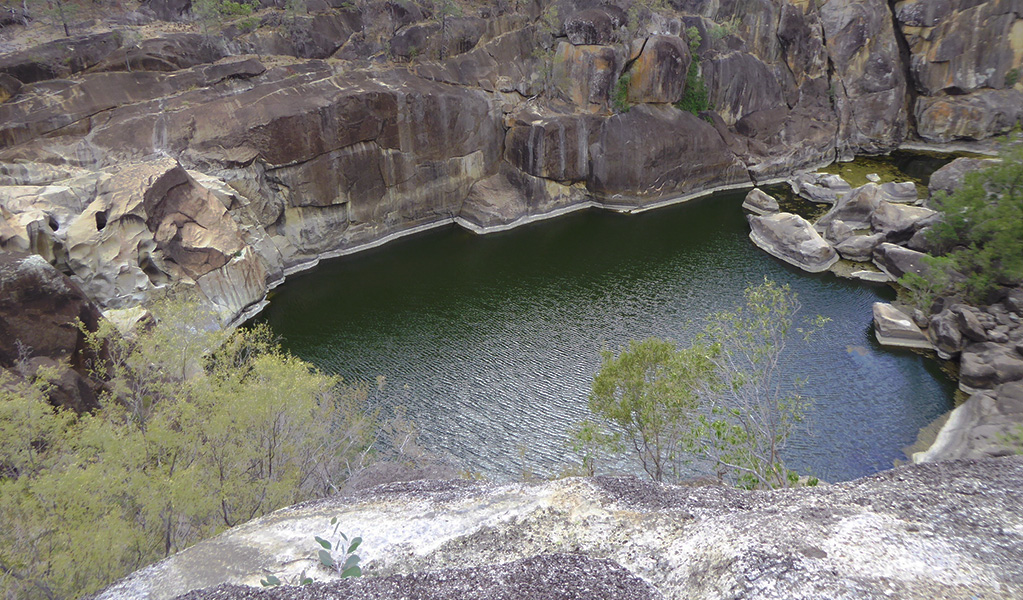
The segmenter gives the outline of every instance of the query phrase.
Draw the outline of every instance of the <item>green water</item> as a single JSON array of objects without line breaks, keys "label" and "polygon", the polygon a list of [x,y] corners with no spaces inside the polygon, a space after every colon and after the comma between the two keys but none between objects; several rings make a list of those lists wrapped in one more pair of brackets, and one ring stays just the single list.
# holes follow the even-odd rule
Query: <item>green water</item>
[{"label": "green water", "polygon": [[[841,280],[829,274],[809,275],[767,256],[748,240],[741,193],[726,193],[636,216],[591,210],[497,234],[478,236],[453,226],[410,237],[377,249],[323,263],[314,270],[292,277],[278,291],[262,316],[297,355],[347,379],[373,382],[382,375],[386,384],[370,400],[385,406],[404,406],[420,428],[422,445],[457,462],[463,468],[498,479],[519,477],[524,472],[555,475],[574,460],[566,448],[566,428],[586,415],[586,396],[603,348],[619,348],[629,340],[655,335],[685,342],[709,313],[738,305],[744,288],[768,277],[791,286],[799,294],[805,315],[822,314],[832,321],[811,347],[792,342],[783,367],[791,378],[807,378],[804,394],[817,399],[806,425],[791,440],[787,458],[794,467],[832,481],[850,479],[890,467],[915,440],[919,429],[952,407],[954,383],[941,373],[936,362],[911,352],[883,349],[874,341],[871,325],[871,303],[894,298],[888,287]],[[625,462],[609,469],[635,469]]]}]

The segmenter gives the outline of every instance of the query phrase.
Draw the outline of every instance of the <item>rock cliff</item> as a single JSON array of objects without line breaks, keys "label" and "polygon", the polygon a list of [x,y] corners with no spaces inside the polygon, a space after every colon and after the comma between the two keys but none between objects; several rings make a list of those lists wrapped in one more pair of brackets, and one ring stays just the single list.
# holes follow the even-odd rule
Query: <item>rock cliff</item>
[{"label": "rock cliff", "polygon": [[[926,2],[745,0],[711,3],[684,0],[656,10],[628,0],[557,0],[471,8],[451,17],[431,13],[432,5],[391,2],[348,3],[309,1],[295,14],[267,2],[254,16],[200,28],[191,23],[188,1],[149,0],[137,11],[78,26],[73,37],[30,46],[14,37],[0,57],[0,248],[39,254],[75,282],[104,309],[130,307],[170,288],[189,290],[217,310],[225,322],[247,317],[286,275],[326,257],[384,242],[392,237],[455,222],[480,233],[593,205],[626,211],[671,202],[723,187],[746,186],[861,153],[884,153],[907,141],[943,142],[982,139],[1010,129],[1023,117],[1023,11],[1011,0]],[[672,106],[703,80],[711,109],[696,116]]]},{"label": "rock cliff", "polygon": [[[566,479],[545,483],[502,486],[462,481],[387,484],[360,493],[284,509],[199,544],[135,574],[101,592],[96,600],[187,598],[191,600],[257,598],[757,598],[761,599],[832,598],[1011,598],[1023,595],[1023,501],[1018,492],[1023,484],[1023,457],[906,466],[848,483],[768,492],[752,492],[714,486],[690,488],[617,478]],[[360,552],[367,575],[358,580],[328,581],[326,572],[316,567],[314,536],[329,537],[334,516],[346,531],[364,539]],[[305,570],[322,583],[264,592],[250,587],[270,573],[287,580]]]}]

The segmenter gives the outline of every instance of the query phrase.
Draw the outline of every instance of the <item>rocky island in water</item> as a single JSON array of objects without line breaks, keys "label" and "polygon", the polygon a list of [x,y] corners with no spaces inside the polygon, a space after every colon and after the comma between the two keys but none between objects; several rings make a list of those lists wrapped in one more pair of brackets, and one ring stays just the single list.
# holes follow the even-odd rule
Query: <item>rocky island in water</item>
[{"label": "rocky island in water", "polygon": [[[453,223],[481,234],[592,207],[633,213],[722,190],[749,188],[751,240],[770,254],[810,272],[830,271],[871,281],[937,278],[927,254],[939,252],[926,232],[942,220],[935,197],[970,185],[967,174],[998,164],[978,157],[957,159],[933,175],[927,193],[904,181],[878,181],[855,187],[840,177],[814,172],[834,162],[906,149],[1013,156],[1010,134],[1023,123],[1023,3],[1017,0],[498,0],[254,0],[148,0],[141,2],[55,0],[4,5],[0,17],[0,414],[0,514],[6,515],[0,555],[0,588],[6,597],[191,598],[1023,598],[1023,464],[1013,440],[1023,419],[1023,287],[1001,274],[981,300],[939,294],[925,305],[877,304],[872,317],[879,342],[933,352],[957,365],[960,388],[968,394],[916,463],[855,481],[771,491],[660,484],[625,478],[591,477],[503,485],[452,479],[455,473],[400,467],[364,489],[328,480],[314,501],[279,510],[259,499],[241,519],[224,496],[215,498],[223,518],[205,533],[226,532],[176,553],[191,514],[174,507],[176,489],[204,485],[205,471],[190,483],[171,481],[185,448],[147,455],[139,472],[167,473],[168,497],[124,500],[121,507],[83,512],[93,527],[120,510],[151,515],[164,537],[155,541],[101,526],[89,543],[119,553],[106,564],[65,566],[106,554],[75,554],[60,542],[78,524],[34,528],[22,515],[74,515],[79,499],[48,490],[28,473],[91,473],[106,442],[89,426],[100,416],[133,424],[149,446],[159,435],[154,411],[169,381],[218,372],[218,386],[232,376],[199,345],[179,360],[179,376],[160,371],[146,390],[122,386],[114,372],[143,369],[127,350],[154,322],[147,309],[169,298],[187,297],[199,317],[186,338],[234,327],[261,311],[272,288],[321,260],[377,246],[399,237]],[[342,579],[316,552],[340,549],[333,518],[359,538],[364,577]],[[785,211],[760,188],[781,182],[809,201],[831,205],[815,223]],[[55,432],[76,428],[76,459],[58,459]],[[262,345],[229,358],[257,371],[260,353],[288,362]],[[318,582],[263,590],[259,582],[301,583],[311,573]],[[167,430],[184,436],[187,420],[181,415]],[[25,403],[30,388],[43,400]]]}]

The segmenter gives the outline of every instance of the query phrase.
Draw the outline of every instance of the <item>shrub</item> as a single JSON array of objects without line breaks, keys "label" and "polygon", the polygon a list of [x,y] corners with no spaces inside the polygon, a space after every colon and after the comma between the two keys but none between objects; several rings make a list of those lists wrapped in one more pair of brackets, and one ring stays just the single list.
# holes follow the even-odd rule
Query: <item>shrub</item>
[{"label": "shrub", "polygon": [[365,392],[341,386],[338,379],[321,373],[282,350],[264,326],[227,334],[206,329],[201,322],[181,320],[195,309],[186,307],[168,311],[157,325],[132,342],[113,334],[108,323],[95,333],[82,332],[89,346],[106,348],[109,359],[93,366],[109,382],[100,412],[78,416],[54,409],[45,403],[45,382],[15,385],[0,381],[0,523],[0,596],[24,598],[72,598],[91,593],[122,576],[227,528],[287,505],[333,493],[349,474],[367,461],[377,430],[373,415],[364,411]]},{"label": "shrub", "polygon": [[612,94],[612,108],[617,112],[627,112],[632,107],[628,102],[628,88],[632,77],[632,73],[624,73],[618,79]]}]

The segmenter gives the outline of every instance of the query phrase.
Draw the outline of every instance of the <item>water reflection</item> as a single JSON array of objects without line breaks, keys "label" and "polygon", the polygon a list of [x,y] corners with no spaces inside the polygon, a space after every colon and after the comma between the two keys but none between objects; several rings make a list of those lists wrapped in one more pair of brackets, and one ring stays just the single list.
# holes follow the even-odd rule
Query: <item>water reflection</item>
[{"label": "water reflection", "polygon": [[741,195],[732,193],[632,216],[591,210],[507,232],[481,237],[456,228],[435,231],[360,254],[327,262],[313,271],[292,278],[277,293],[263,316],[294,353],[348,379],[371,381],[384,374],[387,384],[373,399],[385,405],[404,405],[421,429],[425,446],[451,455],[467,469],[498,478],[515,478],[527,470],[550,476],[567,465],[566,428],[586,415],[586,397],[602,348],[618,349],[630,339],[657,335],[685,342],[709,313],[738,305],[744,288],[767,277],[790,285],[800,295],[805,313],[829,316],[832,321],[810,348],[793,341],[783,367],[789,375],[809,380],[802,393],[817,399],[806,427],[790,443],[789,458],[795,467],[831,481],[849,479],[888,468],[916,438],[919,429],[951,407],[953,386],[932,361],[913,353],[880,349],[870,329],[871,303],[893,297],[888,287],[843,281],[829,274],[807,275],[760,252],[748,240]]}]

